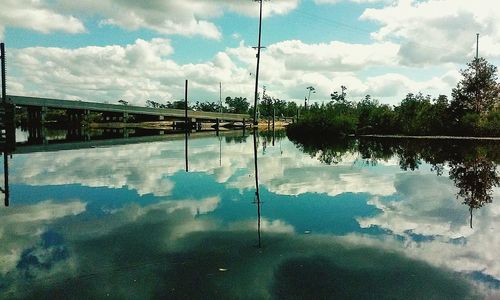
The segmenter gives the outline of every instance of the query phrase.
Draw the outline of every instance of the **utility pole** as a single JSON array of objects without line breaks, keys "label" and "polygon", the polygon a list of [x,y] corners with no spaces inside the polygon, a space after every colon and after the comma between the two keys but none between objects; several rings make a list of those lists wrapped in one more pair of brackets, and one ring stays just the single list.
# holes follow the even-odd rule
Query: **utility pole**
[{"label": "utility pole", "polygon": [[[475,71],[476,90],[475,94],[476,94],[475,108],[476,112],[480,112],[480,102],[478,81],[478,77],[479,59],[478,61],[479,55],[479,33],[477,33],[476,36],[476,48]],[[471,211],[471,217],[472,215],[472,209]]]},{"label": "utility pole", "polygon": [[4,43],[0,43],[0,49],[1,69],[1,75],[2,79],[1,84],[1,94],[3,103],[7,102],[6,101],[6,62],[5,45]]},{"label": "utility pole", "polygon": [[220,99],[219,103],[220,107],[219,108],[219,112],[222,113],[222,84],[220,81],[220,97],[219,101]]},{"label": "utility pole", "polygon": [[256,77],[255,83],[254,114],[254,125],[258,125],[257,116],[257,107],[258,89],[259,71],[260,63],[261,43],[262,21],[262,13],[263,1],[265,0],[253,0],[259,2],[259,23],[258,40],[257,53],[256,58],[257,56]]},{"label": "utility pole", "polygon": [[476,36],[477,36],[476,47],[476,59],[478,59],[479,55],[479,33],[477,33]]}]

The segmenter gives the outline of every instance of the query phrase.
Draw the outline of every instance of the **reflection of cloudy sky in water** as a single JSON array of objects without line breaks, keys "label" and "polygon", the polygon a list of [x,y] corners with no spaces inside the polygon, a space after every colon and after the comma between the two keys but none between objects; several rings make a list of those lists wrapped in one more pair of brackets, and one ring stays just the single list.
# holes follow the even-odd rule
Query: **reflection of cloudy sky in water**
[{"label": "reflection of cloudy sky in water", "polygon": [[[76,273],[91,272],[81,265],[102,263],[108,268],[97,275],[98,280],[111,281],[110,286],[125,284],[128,279],[120,270],[130,270],[140,278],[152,264],[158,277],[167,278],[173,274],[182,278],[188,276],[185,269],[156,270],[158,261],[186,260],[188,270],[195,267],[191,264],[219,248],[212,244],[202,251],[193,246],[199,241],[221,240],[221,246],[248,253],[252,259],[229,257],[246,266],[277,260],[263,271],[261,283],[267,288],[255,289],[255,295],[267,297],[277,291],[268,288],[271,281],[279,277],[281,281],[272,286],[278,290],[284,283],[291,284],[297,279],[290,276],[305,262],[313,266],[324,265],[346,273],[346,278],[360,275],[350,266],[341,265],[334,255],[355,255],[350,252],[368,245],[372,255],[395,256],[407,265],[406,256],[425,261],[436,267],[446,267],[498,287],[500,280],[500,267],[496,249],[500,249],[500,241],[495,234],[499,218],[498,204],[499,194],[496,189],[493,203],[474,211],[474,229],[468,228],[468,209],[454,198],[457,190],[447,177],[437,177],[424,165],[416,172],[402,172],[394,159],[371,166],[362,165],[357,154],[344,154],[341,164],[329,166],[303,153],[286,139],[271,147],[269,143],[265,154],[259,149],[259,169],[261,188],[264,245],[269,252],[261,258],[250,252],[256,235],[247,231],[255,222],[256,207],[252,204],[254,191],[252,138],[248,138],[246,143],[222,142],[222,158],[219,166],[219,139],[215,137],[190,140],[189,174],[184,172],[184,141],[162,142],[39,154],[15,155],[11,165],[12,208],[0,211],[4,222],[0,227],[2,243],[0,275],[12,280],[17,276],[51,276],[55,282],[62,278],[74,278]],[[107,248],[99,258],[98,243],[113,248],[110,239],[119,245],[128,244],[138,230],[145,230],[144,238],[155,249],[141,248],[147,258],[117,248],[118,254]],[[217,290],[232,282],[223,280],[218,272],[205,270]],[[56,232],[66,245],[46,246],[46,232]],[[248,274],[239,274],[232,281],[241,280],[237,288],[255,288],[256,282],[242,284]],[[287,253],[285,243],[305,256],[275,259]],[[90,279],[83,283],[90,293],[101,285]],[[143,291],[156,289],[151,282],[141,281]],[[131,255],[127,261],[111,263],[107,259],[120,260],[121,255]],[[119,274],[115,281],[109,272],[116,269]],[[304,243],[306,236],[315,242],[310,244]],[[199,268],[208,268],[209,263],[202,263]],[[336,249],[330,253],[320,247]],[[167,223],[164,229],[152,228]],[[346,236],[337,240],[332,234]],[[138,260],[140,267],[130,267]],[[167,288],[171,286],[161,284],[156,287]],[[333,275],[323,270],[325,277]],[[131,251],[140,252],[136,245]],[[310,230],[312,235],[301,235]],[[29,264],[22,260],[39,262]],[[22,290],[22,286],[10,287]]]},{"label": "reflection of cloudy sky in water", "polygon": [[[141,144],[50,153],[40,153],[13,157],[11,183],[23,183],[33,185],[45,185],[80,184],[91,187],[105,186],[115,188],[127,187],[137,191],[139,195],[151,193],[158,196],[169,195],[173,186],[170,176],[184,169],[184,141],[174,141],[172,142]],[[260,182],[273,192],[286,195],[296,195],[306,193],[326,193],[332,196],[351,191],[367,192],[379,195],[389,195],[394,193],[393,181],[395,175],[391,172],[372,172],[351,164],[357,158],[346,154],[346,161],[335,168],[323,165],[315,159],[304,154],[288,141],[282,141],[282,154],[269,147],[266,155],[259,154]],[[189,151],[189,171],[213,174],[217,182],[226,184],[231,187],[244,188],[254,188],[253,180],[248,180],[248,175],[253,176],[252,147],[250,143],[222,143],[222,161],[219,165],[219,144],[217,138],[191,139]]]},{"label": "reflection of cloudy sky in water", "polygon": [[[362,227],[377,226],[388,230],[404,239],[404,249],[413,256],[418,257],[437,265],[445,265],[457,271],[472,272],[480,272],[496,278],[496,284],[500,285],[500,257],[498,253],[500,246],[500,238],[495,230],[499,228],[500,212],[498,202],[474,211],[474,229],[469,228],[469,213],[466,207],[455,199],[456,189],[450,180],[430,174],[405,174],[396,180],[396,188],[401,197],[397,200],[380,198],[373,198],[370,202],[383,212],[373,217],[359,218],[359,222]],[[494,199],[499,200],[500,191],[495,189]]]},{"label": "reflection of cloudy sky in water", "polygon": [[[170,208],[159,205],[143,208],[133,205],[117,211],[101,219],[70,222],[53,220],[51,231],[41,234],[36,243],[26,250],[14,269],[2,275],[3,285],[0,289],[7,297],[29,297],[36,298],[50,295],[57,298],[63,297],[102,298],[108,296],[115,298],[156,298],[160,297],[183,298],[236,298],[257,299],[273,297],[287,298],[298,293],[315,298],[353,296],[360,299],[366,296],[404,298],[427,298],[431,297],[458,299],[474,295],[470,284],[460,276],[405,257],[402,253],[390,249],[390,245],[356,236],[340,238],[317,235],[298,235],[293,233],[293,227],[282,222],[263,220],[267,244],[261,250],[254,247],[256,241],[255,224],[239,222],[224,227],[212,218],[193,218],[189,210],[177,210],[169,212]],[[360,279],[364,288],[359,288]]]}]

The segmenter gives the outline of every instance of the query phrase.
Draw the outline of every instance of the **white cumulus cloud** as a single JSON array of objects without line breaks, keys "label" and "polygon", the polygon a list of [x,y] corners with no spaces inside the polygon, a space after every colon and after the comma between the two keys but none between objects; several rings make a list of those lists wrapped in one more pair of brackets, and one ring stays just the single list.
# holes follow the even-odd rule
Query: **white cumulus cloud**
[{"label": "white cumulus cloud", "polygon": [[7,26],[12,27],[16,27],[34,30],[39,32],[46,33],[58,31],[73,33],[80,33],[85,31],[85,27],[83,23],[71,14],[60,14],[48,5],[44,5],[43,1],[23,0],[3,0],[0,6],[0,38],[2,38],[4,31]]},{"label": "white cumulus cloud", "polygon": [[395,38],[400,40],[401,44],[400,55],[402,63],[410,65],[428,65],[436,63],[455,62],[462,63],[470,59],[475,53],[476,33],[480,33],[486,44],[480,51],[481,55],[498,58],[499,54],[498,49],[500,45],[500,15],[496,12],[500,7],[497,1],[485,0],[472,1],[464,0],[430,0],[426,1],[400,0],[390,5],[379,8],[367,8],[361,16],[361,20],[375,21],[381,25],[380,29],[371,34],[375,40],[381,41]]}]

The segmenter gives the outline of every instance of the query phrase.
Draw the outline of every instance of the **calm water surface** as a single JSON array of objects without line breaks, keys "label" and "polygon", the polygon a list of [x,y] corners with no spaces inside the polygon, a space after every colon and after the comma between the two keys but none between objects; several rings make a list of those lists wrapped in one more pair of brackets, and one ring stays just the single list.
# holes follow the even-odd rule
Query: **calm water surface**
[{"label": "calm water surface", "polygon": [[499,144],[467,147],[465,152],[449,144],[438,146],[355,141],[313,146],[293,143],[281,134],[274,142],[262,135],[257,137],[260,198],[260,248],[258,229],[258,205],[256,201],[253,136],[240,135],[193,137],[189,140],[189,172],[186,173],[184,139],[61,151],[14,154],[10,164],[11,207],[0,209],[0,298],[98,298],[265,299],[336,298],[445,299],[500,298],[500,191],[497,187]]}]

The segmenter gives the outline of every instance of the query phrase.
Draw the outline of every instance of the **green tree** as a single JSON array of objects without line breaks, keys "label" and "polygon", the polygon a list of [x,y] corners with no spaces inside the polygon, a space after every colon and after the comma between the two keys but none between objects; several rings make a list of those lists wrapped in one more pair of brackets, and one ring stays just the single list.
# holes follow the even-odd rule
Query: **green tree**
[{"label": "green tree", "polygon": [[299,108],[297,104],[293,101],[290,101],[286,103],[285,111],[284,113],[286,117],[296,117]]},{"label": "green tree", "polygon": [[500,85],[497,81],[497,67],[489,63],[483,58],[475,58],[473,61],[467,64],[467,68],[461,71],[462,79],[452,91],[453,100],[452,101],[453,106],[462,111],[469,112],[473,112],[479,114],[484,114],[500,104]]},{"label": "green tree", "polygon": [[370,95],[366,95],[365,98],[356,104],[356,110],[358,117],[358,133],[371,133],[388,134],[397,132],[398,127],[396,124],[396,115],[389,105],[381,104],[376,100],[372,99]]},{"label": "green tree", "polygon": [[158,102],[151,100],[147,100],[146,102],[146,106],[148,107],[155,108],[164,108],[164,105]]},{"label": "green tree", "polygon": [[346,94],[347,87],[343,85],[341,87],[341,91],[340,95],[337,91],[335,91],[330,95],[332,100],[338,103],[345,103],[346,101],[347,92]]},{"label": "green tree", "polygon": [[429,113],[432,107],[430,95],[424,96],[421,93],[417,94],[409,93],[398,107],[394,107],[397,114],[398,122],[401,126],[402,133],[412,135],[427,134],[431,134],[430,125],[431,121]]},{"label": "green tree", "polygon": [[285,117],[286,115],[286,109],[287,105],[286,101],[278,99],[273,98],[273,105],[276,117]]},{"label": "green tree", "polygon": [[269,118],[272,117],[273,111],[273,100],[270,96],[266,94],[263,98],[258,105],[259,105],[258,109],[259,107],[260,116],[263,117]]},{"label": "green tree", "polygon": [[[181,109],[185,109],[185,101],[183,100],[178,100],[176,101],[172,101],[174,102],[167,101],[166,106],[165,104],[164,108]],[[188,104],[188,109],[190,109],[190,107]]]},{"label": "green tree", "polygon": [[226,97],[225,102],[228,107],[228,112],[233,113],[238,113],[243,114],[248,113],[248,110],[250,105],[246,98],[238,97],[233,98],[229,97]]},{"label": "green tree", "polygon": [[193,108],[197,111],[214,112],[218,112],[223,111],[224,113],[224,110],[219,103],[215,102],[201,102],[197,101]]}]

